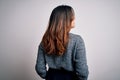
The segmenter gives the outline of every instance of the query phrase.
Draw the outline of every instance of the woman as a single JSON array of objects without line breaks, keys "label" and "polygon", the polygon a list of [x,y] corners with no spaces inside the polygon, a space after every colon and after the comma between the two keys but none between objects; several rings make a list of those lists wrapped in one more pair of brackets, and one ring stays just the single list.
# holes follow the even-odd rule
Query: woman
[{"label": "woman", "polygon": [[[52,12],[49,21],[48,27],[38,47],[38,52],[35,69],[39,76],[40,76],[44,79],[49,80],[87,80],[89,72],[88,69],[86,55],[85,47],[84,42],[81,36],[76,34],[70,33],[71,28],[75,27],[74,26],[75,15],[74,12],[73,8],[67,5],[59,5],[61,6],[57,6]],[[48,65],[49,69],[47,72],[46,65],[47,63]]]}]

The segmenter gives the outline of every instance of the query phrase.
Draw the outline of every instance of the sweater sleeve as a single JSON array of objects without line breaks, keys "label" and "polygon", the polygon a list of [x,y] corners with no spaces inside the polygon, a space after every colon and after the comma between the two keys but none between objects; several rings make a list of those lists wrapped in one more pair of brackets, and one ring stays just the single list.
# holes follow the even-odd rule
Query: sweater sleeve
[{"label": "sweater sleeve", "polygon": [[38,51],[37,58],[36,62],[35,69],[38,75],[44,79],[45,79],[47,71],[46,68],[46,63],[45,58],[44,51],[41,45],[41,43],[38,47]]},{"label": "sweater sleeve", "polygon": [[75,71],[78,76],[79,80],[87,80],[88,76],[89,73],[88,68],[87,62],[86,55],[85,45],[83,40],[81,36],[78,35],[76,45],[76,49],[75,58],[74,63],[75,61]]}]

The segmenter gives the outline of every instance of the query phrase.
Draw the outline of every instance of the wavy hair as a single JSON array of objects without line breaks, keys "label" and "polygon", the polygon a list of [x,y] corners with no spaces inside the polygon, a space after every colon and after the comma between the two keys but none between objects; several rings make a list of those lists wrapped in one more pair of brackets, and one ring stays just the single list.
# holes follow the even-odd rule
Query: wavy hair
[{"label": "wavy hair", "polygon": [[71,22],[73,21],[74,17],[74,11],[72,7],[67,5],[59,5],[61,6],[56,6],[58,7],[54,8],[50,16],[49,20],[48,27],[43,37],[41,42],[42,42],[44,48],[46,53],[48,54],[63,55],[65,53],[69,40],[69,32],[71,28]]}]

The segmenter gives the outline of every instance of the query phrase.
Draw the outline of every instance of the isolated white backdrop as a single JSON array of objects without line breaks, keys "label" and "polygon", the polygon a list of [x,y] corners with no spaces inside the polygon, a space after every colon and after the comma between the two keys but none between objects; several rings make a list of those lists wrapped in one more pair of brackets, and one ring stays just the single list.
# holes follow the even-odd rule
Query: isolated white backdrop
[{"label": "isolated white backdrop", "polygon": [[78,34],[82,36],[84,40],[86,47],[87,60],[89,68],[89,76],[88,80],[120,80],[120,63],[119,65],[120,57],[119,59],[120,53],[120,31],[119,33],[120,27],[120,1],[118,0],[0,0],[0,80],[42,80],[37,74],[35,71],[35,66],[38,46],[45,31],[48,23],[48,20],[52,10],[57,6],[62,4],[66,4],[72,6],[75,11],[76,19],[75,24],[76,22],[75,28],[70,31],[73,33]]}]

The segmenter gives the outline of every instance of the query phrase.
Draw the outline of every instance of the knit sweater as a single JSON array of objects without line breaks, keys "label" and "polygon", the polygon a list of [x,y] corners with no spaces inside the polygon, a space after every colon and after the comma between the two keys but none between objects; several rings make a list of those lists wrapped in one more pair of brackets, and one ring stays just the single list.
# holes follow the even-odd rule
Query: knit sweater
[{"label": "knit sweater", "polygon": [[71,33],[69,33],[69,40],[66,51],[62,56],[49,55],[45,53],[44,49],[41,44],[41,43],[39,44],[38,49],[37,59],[36,62],[35,69],[38,74],[38,75],[44,79],[45,79],[47,72],[47,71],[46,65],[47,63],[49,68],[58,69],[65,68],[63,69],[70,71],[75,71],[79,78],[79,80],[87,80],[89,72],[87,62],[86,55],[86,51],[84,42],[82,37],[79,35]]}]

